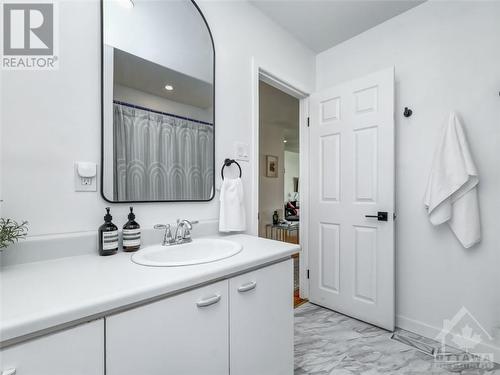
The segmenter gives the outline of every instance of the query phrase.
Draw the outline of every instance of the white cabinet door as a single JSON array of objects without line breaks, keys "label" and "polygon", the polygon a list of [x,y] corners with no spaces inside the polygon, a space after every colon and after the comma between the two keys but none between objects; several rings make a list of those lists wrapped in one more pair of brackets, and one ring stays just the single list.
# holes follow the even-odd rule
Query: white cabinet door
[{"label": "white cabinet door", "polygon": [[231,375],[288,375],[293,374],[293,338],[294,334],[293,317],[293,264],[292,259],[238,276],[230,280],[230,361]]},{"label": "white cabinet door", "polygon": [[169,375],[224,375],[229,373],[228,320],[228,280],[203,287],[106,318],[106,355],[107,375]]},{"label": "white cabinet door", "polygon": [[0,351],[0,374],[14,373],[18,375],[104,375],[104,324],[103,319],[82,325],[6,348]]}]

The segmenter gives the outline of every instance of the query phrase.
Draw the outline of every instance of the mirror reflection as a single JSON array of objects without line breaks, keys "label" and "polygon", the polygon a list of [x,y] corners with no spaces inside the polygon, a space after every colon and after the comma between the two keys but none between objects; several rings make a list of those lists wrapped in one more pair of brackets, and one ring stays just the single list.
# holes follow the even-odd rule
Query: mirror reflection
[{"label": "mirror reflection", "polygon": [[205,21],[196,6],[189,0],[139,1],[120,0],[116,1],[103,0],[103,194],[106,200],[117,202],[158,201],[200,201],[209,200],[213,197],[214,183],[214,58],[212,39]]}]

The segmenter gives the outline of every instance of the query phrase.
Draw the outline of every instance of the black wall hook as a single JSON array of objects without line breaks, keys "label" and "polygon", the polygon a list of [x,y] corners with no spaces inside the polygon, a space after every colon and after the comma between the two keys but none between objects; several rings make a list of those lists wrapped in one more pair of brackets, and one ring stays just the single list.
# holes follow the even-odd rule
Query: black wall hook
[{"label": "black wall hook", "polygon": [[404,117],[408,117],[407,118],[411,116],[413,113],[413,111],[407,107],[406,106],[403,113]]}]

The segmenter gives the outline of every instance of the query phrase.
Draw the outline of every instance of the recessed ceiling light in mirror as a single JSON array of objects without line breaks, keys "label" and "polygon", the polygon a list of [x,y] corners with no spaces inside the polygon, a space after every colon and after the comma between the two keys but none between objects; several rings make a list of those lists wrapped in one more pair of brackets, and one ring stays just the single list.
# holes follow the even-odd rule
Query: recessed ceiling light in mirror
[{"label": "recessed ceiling light in mirror", "polygon": [[174,89],[172,85],[165,85],[165,90],[169,91],[173,91],[173,89]]}]

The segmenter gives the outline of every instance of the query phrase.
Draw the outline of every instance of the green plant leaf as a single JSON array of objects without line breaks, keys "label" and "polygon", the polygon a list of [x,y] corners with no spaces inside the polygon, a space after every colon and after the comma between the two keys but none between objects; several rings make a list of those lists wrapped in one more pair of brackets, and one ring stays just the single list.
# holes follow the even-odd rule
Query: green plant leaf
[{"label": "green plant leaf", "polygon": [[0,218],[0,251],[5,248],[23,238],[27,236],[28,230],[28,221],[23,221],[19,223],[12,219],[6,218]]}]

